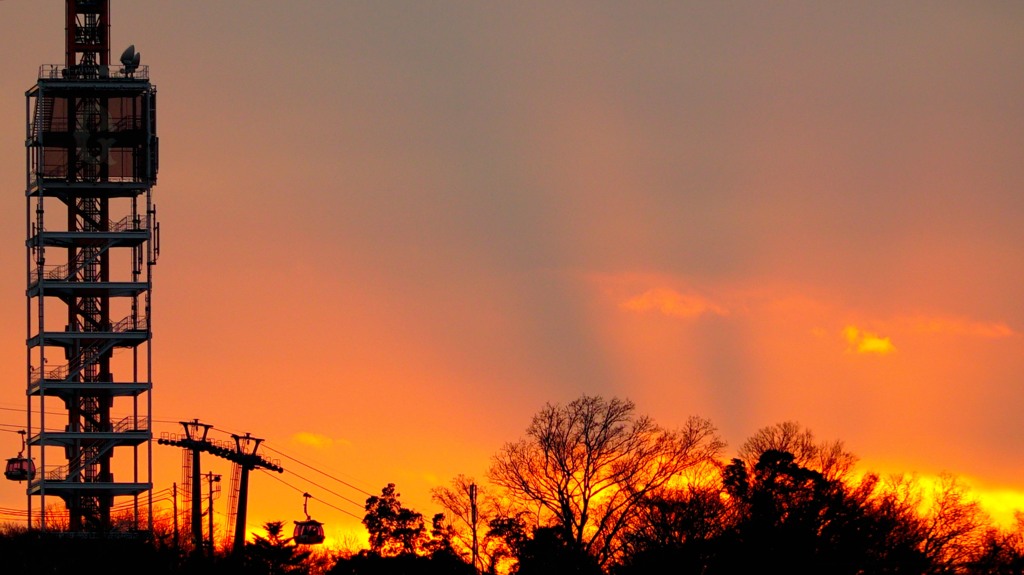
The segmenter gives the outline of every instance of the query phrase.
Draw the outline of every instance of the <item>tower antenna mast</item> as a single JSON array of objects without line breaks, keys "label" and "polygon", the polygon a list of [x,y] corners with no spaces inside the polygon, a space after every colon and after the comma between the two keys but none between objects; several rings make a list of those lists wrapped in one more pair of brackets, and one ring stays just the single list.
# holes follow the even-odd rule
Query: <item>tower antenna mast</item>
[{"label": "tower antenna mast", "polygon": [[[27,485],[29,527],[47,528],[47,497],[60,497],[68,511],[71,532],[104,532],[113,529],[111,511],[115,498],[132,497],[134,504],[130,522],[135,529],[152,529],[152,350],[151,307],[152,273],[159,250],[159,229],[152,194],[157,172],[156,93],[145,66],[110,66],[110,0],[65,0],[65,63],[41,66],[36,84],[26,92],[26,172],[27,324],[27,421],[29,458],[36,456],[42,469]],[[32,514],[34,496],[39,498],[39,514]]]}]

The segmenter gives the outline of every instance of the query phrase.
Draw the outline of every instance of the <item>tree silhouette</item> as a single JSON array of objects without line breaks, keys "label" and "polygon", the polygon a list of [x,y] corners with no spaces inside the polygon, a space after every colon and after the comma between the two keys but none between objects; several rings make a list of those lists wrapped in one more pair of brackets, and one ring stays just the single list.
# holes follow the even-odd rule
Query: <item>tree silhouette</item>
[{"label": "tree silhouette", "polygon": [[660,572],[665,565],[671,565],[680,573],[700,573],[710,564],[718,552],[720,543],[728,525],[728,510],[726,502],[719,487],[690,484],[680,488],[666,490],[662,493],[648,498],[642,504],[642,512],[624,535],[625,546],[621,565],[617,572],[621,574],[642,574]]},{"label": "tree silhouette", "polygon": [[255,575],[301,575],[307,572],[304,562],[311,554],[307,551],[300,551],[285,535],[283,521],[274,521],[263,524],[267,536],[254,535],[252,543],[246,545],[244,551],[243,564],[246,573],[251,573]]},{"label": "tree silhouette", "polygon": [[422,514],[409,509],[402,507],[394,483],[389,483],[382,491],[381,496],[372,496],[367,499],[365,507],[366,512],[363,522],[369,533],[370,551],[384,557],[402,555],[415,555],[421,552],[427,537]]},{"label": "tree silhouette", "polygon": [[984,573],[990,575],[1019,575],[1024,572],[1024,517],[1019,510],[1016,514],[1016,521],[1015,530],[1005,531],[991,527],[987,528],[968,566],[969,571],[973,573]]},{"label": "tree silhouette", "polygon": [[446,556],[461,559],[455,550],[452,543],[454,531],[450,524],[443,513],[436,513],[432,518],[431,522],[430,539],[424,543],[424,550],[432,557]]},{"label": "tree silhouette", "polygon": [[523,554],[523,550],[529,537],[526,526],[523,521],[521,515],[512,516],[496,517],[490,520],[488,524],[489,529],[484,538],[485,544],[488,548],[488,560],[485,566],[485,573],[492,574],[497,573],[499,569],[511,562],[517,562]]},{"label": "tree silhouette", "polygon": [[666,430],[656,425],[649,417],[636,415],[634,403],[626,400],[584,396],[566,405],[547,405],[533,418],[524,439],[504,446],[496,456],[490,471],[491,481],[505,489],[509,497],[520,504],[522,512],[540,509],[535,524],[543,525],[549,522],[559,531],[559,540],[570,548],[591,555],[600,566],[608,565],[621,549],[620,533],[639,513],[640,502],[686,471],[715,457],[723,446],[709,421],[691,417],[681,430]]},{"label": "tree silhouette", "polygon": [[763,452],[751,471],[741,459],[734,459],[723,471],[723,485],[732,508],[733,523],[726,531],[709,573],[733,573],[759,569],[797,574],[828,573],[837,575],[866,573],[879,574],[930,574],[938,563],[930,560],[923,549],[925,541],[921,520],[913,511],[917,502],[909,491],[881,491],[878,476],[868,474],[858,482],[828,478],[819,471],[797,464],[794,454],[770,449]]},{"label": "tree silhouette", "polygon": [[[596,553],[603,502],[625,486],[650,484],[611,483],[604,492],[593,490],[589,507],[568,501],[569,510],[586,509],[589,514],[583,531],[595,545],[588,547],[560,522],[562,517],[536,499],[520,498],[510,505],[503,502],[513,491],[493,485],[481,547],[486,549],[483,573],[497,575],[698,573],[704,575],[777,572],[798,575],[1021,575],[1024,571],[1024,514],[1011,529],[994,525],[960,479],[948,474],[930,488],[913,476],[844,473],[842,462],[855,460],[837,442],[821,443],[794,425],[781,424],[758,431],[728,464],[692,465],[632,502],[632,508],[606,517],[622,522],[614,538],[615,554],[602,565]],[[477,571],[455,550],[457,515],[434,514],[428,530],[421,514],[403,507],[392,483],[368,499],[365,522],[375,548],[356,553],[325,550],[314,559],[295,546],[279,520],[265,524],[266,535],[255,535],[240,556],[184,554],[158,533],[114,532],[87,539],[0,525],[0,551],[5,573],[60,573],[101,569],[113,575],[126,573],[249,575],[477,575]],[[589,456],[597,460],[611,452],[621,454],[637,417],[595,417],[591,421],[615,421],[606,433],[577,433],[573,451],[547,451],[551,463],[578,472],[563,476],[565,494],[580,493],[590,467],[577,465]],[[563,409],[550,428],[566,436],[577,426],[587,429],[588,415]],[[613,477],[634,477],[612,464],[606,475],[591,476],[591,484]],[[649,423],[642,445],[665,432]],[[616,438],[615,449],[593,450],[606,437]],[[772,447],[787,445],[802,449],[803,456]],[[466,498],[444,508],[468,510]],[[622,455],[619,466],[643,459]],[[696,443],[709,450],[714,435]],[[533,470],[546,469],[540,462],[528,463]],[[452,489],[473,483],[462,478]]]},{"label": "tree silhouette", "polygon": [[931,504],[923,519],[924,532],[923,551],[925,555],[935,566],[931,572],[937,574],[954,573],[968,565],[981,546],[985,533],[984,527],[990,522],[977,502],[969,499],[961,482],[951,475],[943,474],[932,493]]},{"label": "tree silhouette", "polygon": [[450,520],[447,524],[453,550],[466,560],[472,562],[473,543],[475,540],[483,564],[491,563],[489,553],[491,547],[484,543],[485,527],[495,515],[495,505],[488,493],[487,487],[477,484],[475,480],[464,475],[458,475],[450,481],[450,486],[438,486],[431,490],[433,500],[444,508]]},{"label": "tree silhouette", "polygon": [[749,467],[754,467],[762,455],[769,450],[791,453],[795,464],[817,471],[828,479],[844,479],[857,462],[857,457],[846,451],[842,441],[818,442],[811,430],[804,428],[794,421],[788,421],[759,429],[754,435],[747,439],[739,449],[739,457]]},{"label": "tree silhouette", "polygon": [[518,564],[515,570],[515,575],[601,575],[602,571],[598,565],[596,559],[571,542],[563,539],[565,530],[552,527],[542,527],[534,530],[532,537],[524,540],[519,551]]},{"label": "tree silhouette", "polygon": [[740,459],[734,459],[726,471],[725,490],[732,498],[738,520],[733,530],[734,544],[743,551],[722,559],[740,563],[732,569],[752,567],[751,560],[790,573],[810,573],[815,564],[820,516],[828,511],[827,507],[831,501],[828,491],[829,485],[821,474],[796,464],[793,454],[768,448],[759,458],[751,473]]}]

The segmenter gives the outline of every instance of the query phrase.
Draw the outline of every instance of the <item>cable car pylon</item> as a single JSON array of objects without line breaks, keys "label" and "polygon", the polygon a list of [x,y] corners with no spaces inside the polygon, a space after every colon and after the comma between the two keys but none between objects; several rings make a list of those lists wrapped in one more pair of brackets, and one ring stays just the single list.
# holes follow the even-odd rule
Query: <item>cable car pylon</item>
[{"label": "cable car pylon", "polygon": [[[232,552],[236,554],[241,553],[245,543],[245,525],[247,505],[248,479],[249,471],[262,468],[281,473],[285,470],[279,465],[255,454],[262,440],[247,433],[243,436],[232,434],[234,441],[234,449],[220,445],[206,438],[206,432],[212,425],[200,424],[197,419],[192,422],[179,422],[186,428],[186,435],[182,437],[167,434],[158,439],[159,444],[177,446],[192,450],[194,455],[193,475],[199,476],[198,453],[204,451],[212,455],[234,462],[240,473],[240,481],[238,485],[237,516]],[[197,429],[204,426],[204,432],[200,438],[189,433],[190,429]],[[197,548],[202,549],[201,538],[197,544]],[[195,531],[201,533],[201,525]],[[201,515],[201,511],[193,515]],[[197,521],[193,516],[193,522]]]}]

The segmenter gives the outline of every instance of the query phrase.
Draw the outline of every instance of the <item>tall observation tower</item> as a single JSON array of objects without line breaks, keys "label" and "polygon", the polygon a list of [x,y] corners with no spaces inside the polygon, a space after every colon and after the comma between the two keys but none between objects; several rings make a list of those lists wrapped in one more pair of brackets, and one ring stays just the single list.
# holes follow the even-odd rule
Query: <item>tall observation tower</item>
[{"label": "tall observation tower", "polygon": [[26,92],[27,376],[28,454],[40,464],[27,488],[30,527],[48,529],[53,496],[62,500],[70,515],[70,531],[107,531],[114,519],[137,528],[152,528],[151,339],[152,270],[159,251],[159,231],[151,191],[157,172],[156,91],[132,46],[125,50],[118,63],[110,64],[110,0],[66,0],[66,59],[63,65],[42,65],[36,85]]}]

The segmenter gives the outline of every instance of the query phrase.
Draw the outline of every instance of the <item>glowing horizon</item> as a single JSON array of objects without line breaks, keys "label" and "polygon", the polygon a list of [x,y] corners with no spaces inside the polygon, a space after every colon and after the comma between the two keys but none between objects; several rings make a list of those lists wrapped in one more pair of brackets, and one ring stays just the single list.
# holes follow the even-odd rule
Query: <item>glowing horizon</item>
[{"label": "glowing horizon", "polygon": [[[1019,416],[1024,368],[1024,306],[1020,305],[1024,136],[1016,128],[1024,117],[1022,6],[993,3],[816,5],[572,2],[487,6],[462,1],[430,6],[406,0],[304,3],[301,9],[271,0],[147,3],[111,1],[113,46],[136,45],[159,91],[160,178],[153,191],[162,227],[162,255],[153,275],[154,434],[180,431],[177,421],[198,418],[230,432],[250,432],[271,447],[349,483],[354,489],[283,459],[287,485],[256,472],[252,478],[248,527],[301,518],[303,490],[358,516],[367,494],[395,482],[406,505],[431,516],[430,489],[461,473],[482,479],[501,444],[520,438],[538,408],[587,394],[626,397],[666,428],[699,414],[717,425],[731,453],[759,427],[796,420],[824,439],[839,439],[871,469],[935,476],[945,471],[967,478],[1002,519],[1024,499],[1024,421]],[[0,249],[9,272],[0,278],[0,357],[8,383],[0,397],[0,430],[24,425],[24,95],[41,65],[63,60],[63,4],[6,1],[0,5],[10,57],[0,67],[0,170],[9,203],[0,213]],[[155,491],[181,481],[180,450],[154,445]],[[324,504],[309,509],[336,540],[362,529],[358,519]],[[0,484],[0,509],[24,508],[23,484]],[[203,468],[230,479],[230,467],[210,457]],[[17,437],[8,432],[0,446],[15,454]]]}]

